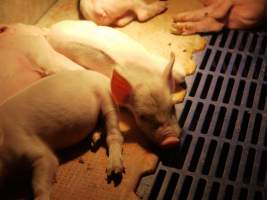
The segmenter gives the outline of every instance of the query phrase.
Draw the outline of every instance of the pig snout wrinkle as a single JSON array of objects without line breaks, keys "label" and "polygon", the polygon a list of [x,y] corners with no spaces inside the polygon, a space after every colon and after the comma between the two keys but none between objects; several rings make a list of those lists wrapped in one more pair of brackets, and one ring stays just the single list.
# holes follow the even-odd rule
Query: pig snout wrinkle
[{"label": "pig snout wrinkle", "polygon": [[165,136],[176,136],[176,135],[175,131],[170,128],[166,128],[165,130],[161,130],[160,133],[160,135]]}]

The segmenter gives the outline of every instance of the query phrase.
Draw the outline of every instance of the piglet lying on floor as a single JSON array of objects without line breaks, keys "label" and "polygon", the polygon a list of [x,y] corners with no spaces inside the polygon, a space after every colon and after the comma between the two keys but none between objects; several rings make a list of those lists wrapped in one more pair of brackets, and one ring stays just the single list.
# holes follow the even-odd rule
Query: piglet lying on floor
[{"label": "piglet lying on floor", "polygon": [[[1,100],[10,97],[0,107],[0,171],[2,175],[9,165],[18,160],[25,157],[34,164],[34,175],[33,185],[36,198],[47,199],[49,194],[49,183],[57,165],[56,158],[50,149],[62,148],[71,145],[85,137],[85,133],[77,134],[76,129],[82,128],[83,124],[88,129],[86,133],[93,129],[96,119],[91,116],[99,115],[95,112],[106,113],[109,149],[110,160],[107,173],[121,172],[122,168],[121,161],[121,141],[113,141],[113,137],[121,139],[116,127],[108,122],[116,118],[115,112],[107,112],[111,101],[107,88],[103,84],[109,80],[111,81],[112,96],[119,105],[129,108],[135,117],[138,125],[151,140],[162,148],[166,148],[178,144],[181,131],[177,122],[172,95],[174,88],[174,80],[172,72],[174,65],[174,57],[173,53],[168,64],[161,66],[162,72],[156,70],[152,67],[146,67],[125,61],[124,65],[119,67],[125,70],[115,69],[114,65],[118,64],[104,52],[87,44],[75,46],[81,51],[87,53],[76,55],[82,60],[87,61],[87,67],[94,66],[94,58],[102,60],[99,71],[105,74],[101,69],[106,67],[108,72],[114,72],[110,79],[104,76],[91,71],[81,70],[82,67],[56,51],[51,47],[43,35],[49,31],[32,26],[20,24],[14,25],[2,25],[3,31],[0,35],[1,79],[1,87],[13,91],[4,93]],[[41,78],[38,74],[45,76],[56,73],[56,74],[46,78],[29,87],[29,84]],[[118,52],[114,48],[117,57],[122,50]],[[74,120],[81,121],[75,126],[70,126],[78,122]],[[75,50],[70,42],[69,48]],[[26,87],[23,91],[16,95],[17,92]],[[71,38],[77,40],[74,33]],[[11,144],[20,143],[19,147]],[[118,38],[111,33],[110,37]],[[42,118],[42,114],[47,116]],[[73,124],[69,123],[73,119]],[[75,134],[71,135],[72,130]]]},{"label": "piglet lying on floor", "polygon": [[149,139],[162,148],[168,148],[178,144],[181,133],[174,107],[176,102],[173,95],[175,91],[175,83],[184,81],[185,73],[183,66],[175,58],[174,54],[171,54],[170,60],[161,57],[150,53],[140,44],[125,34],[112,28],[104,26],[98,26],[92,22],[82,21],[67,20],[58,23],[52,26],[45,36],[47,40],[56,51],[61,53],[75,62],[86,68],[96,71],[111,77],[115,63],[119,66],[120,74],[119,72],[120,81],[116,88],[121,88],[119,94],[119,98],[115,98],[117,104],[130,110],[133,115],[138,126]]},{"label": "piglet lying on floor", "polygon": [[[175,102],[172,94],[175,90],[175,81],[180,80],[182,67],[178,64],[176,66],[173,54],[169,62],[161,57],[151,54],[141,45],[125,35],[108,27],[97,27],[94,23],[85,21],[67,21],[55,25],[51,30],[47,29],[44,30],[36,27],[22,24],[8,25],[3,25],[5,31],[0,34],[0,56],[5,63],[1,67],[0,80],[4,82],[14,95],[15,91],[22,85],[27,85],[27,83],[13,84],[21,74],[16,74],[12,69],[16,71],[22,68],[24,79],[33,79],[32,75],[33,71],[44,76],[66,70],[74,70],[81,69],[81,66],[94,70],[106,75],[113,80],[111,76],[115,66],[120,66],[120,73],[115,73],[120,81],[116,88],[121,87],[120,94],[125,96],[116,100],[119,105],[127,107],[134,115],[139,126],[154,142],[162,147],[168,147],[178,143],[181,132],[178,124],[174,107]],[[67,58],[72,58],[73,62]],[[1,78],[1,74],[6,75]],[[7,49],[9,53],[6,56]],[[48,40],[52,46],[49,45]]]},{"label": "piglet lying on floor", "polygon": [[[12,91],[11,95],[13,95],[20,89],[28,85],[24,81],[17,84],[19,77],[23,76],[23,79],[34,81],[39,78],[34,76],[33,72],[38,73],[44,76],[66,70],[77,70],[82,68],[81,66],[97,71],[108,76],[111,80],[113,88],[112,93],[117,92],[114,98],[119,106],[127,107],[133,114],[140,129],[155,143],[164,149],[178,144],[181,130],[178,124],[174,107],[176,102],[172,93],[175,92],[175,81],[180,80],[182,76],[179,72],[184,69],[179,64],[175,66],[175,58],[173,54],[168,62],[168,60],[150,53],[140,44],[125,35],[109,27],[98,27],[94,23],[86,21],[67,21],[59,23],[50,29],[43,29],[33,26],[20,24],[10,25],[4,25],[5,31],[0,34],[0,56],[3,64],[0,68],[0,81],[4,82],[6,86],[0,85],[1,89],[8,88],[8,91]],[[116,73],[112,73],[115,65],[117,68]],[[7,92],[6,95],[2,96],[2,99],[11,94]],[[48,40],[52,46],[49,45]]]},{"label": "piglet lying on floor", "polygon": [[122,157],[122,148],[123,138],[118,128],[118,122],[116,110],[110,95],[110,82],[108,78],[96,72],[83,70],[60,72],[44,79],[40,80],[12,97],[7,99],[0,107],[0,177],[2,177],[7,169],[15,162],[19,159],[23,158],[27,160],[32,164],[33,170],[33,178],[32,182],[35,199],[49,200],[51,183],[58,166],[58,161],[53,151],[54,150],[65,148],[75,144],[82,140],[94,129],[100,113],[104,116],[106,122],[107,134],[106,138],[109,154],[109,161],[106,174],[119,173],[123,172]]},{"label": "piglet lying on floor", "polygon": [[137,18],[140,21],[146,21],[163,12],[168,8],[166,2],[156,2],[148,4],[142,0],[80,0],[80,9],[82,14],[86,19],[91,20],[95,22],[100,25],[124,26],[132,21]]},{"label": "piglet lying on floor", "polygon": [[252,28],[258,25],[262,22],[267,19],[267,0],[202,0],[202,1],[206,7],[194,11],[190,11],[177,14],[174,18],[173,28],[173,33],[185,35],[203,32],[221,31],[224,27],[232,29],[243,29]]},{"label": "piglet lying on floor", "polygon": [[[152,53],[146,49],[143,45],[119,30],[105,26],[99,26],[92,22],[88,21],[65,20],[55,24],[45,33],[45,37],[47,40],[56,51],[64,55],[76,63],[87,68],[101,73],[111,77],[114,62],[115,63],[125,67],[125,71],[131,70],[142,74],[142,70],[149,70],[154,74],[161,76],[169,60],[157,54]],[[176,83],[184,82],[185,76],[185,67],[177,58],[173,66],[172,75]]]}]

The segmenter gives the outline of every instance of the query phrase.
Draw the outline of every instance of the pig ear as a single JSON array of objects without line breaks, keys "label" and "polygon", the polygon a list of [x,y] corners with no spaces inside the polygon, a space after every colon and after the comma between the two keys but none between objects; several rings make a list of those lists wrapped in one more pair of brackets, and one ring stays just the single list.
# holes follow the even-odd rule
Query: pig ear
[{"label": "pig ear", "polygon": [[111,90],[113,99],[119,104],[122,105],[128,104],[130,101],[130,97],[132,93],[132,87],[128,81],[116,70],[114,68],[111,81]]},{"label": "pig ear", "polygon": [[172,93],[173,92],[175,91],[175,82],[172,71],[173,71],[173,67],[175,60],[175,54],[172,52],[171,51],[170,58],[169,63],[168,63],[163,72],[162,76],[163,78],[167,83]]},{"label": "pig ear", "polygon": [[172,99],[172,103],[174,104],[181,103],[183,100],[186,94],[186,91],[184,90],[180,90],[182,91],[175,91],[175,92],[171,94]]}]

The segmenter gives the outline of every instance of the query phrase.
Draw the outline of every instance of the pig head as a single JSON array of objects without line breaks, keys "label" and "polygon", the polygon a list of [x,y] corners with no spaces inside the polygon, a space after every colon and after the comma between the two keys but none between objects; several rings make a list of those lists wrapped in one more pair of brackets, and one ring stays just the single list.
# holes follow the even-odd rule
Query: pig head
[{"label": "pig head", "polygon": [[112,95],[115,101],[121,106],[127,107],[132,112],[137,124],[146,136],[147,137],[162,148],[168,148],[176,145],[179,143],[179,139],[181,132],[175,113],[175,107],[174,109],[175,102],[172,97],[172,93],[175,89],[175,83],[172,74],[172,69],[175,58],[174,54],[172,52],[170,60],[162,74],[160,76],[147,69],[141,68],[138,70],[133,70],[129,69],[123,73],[121,69],[118,68],[113,71],[111,82]]}]

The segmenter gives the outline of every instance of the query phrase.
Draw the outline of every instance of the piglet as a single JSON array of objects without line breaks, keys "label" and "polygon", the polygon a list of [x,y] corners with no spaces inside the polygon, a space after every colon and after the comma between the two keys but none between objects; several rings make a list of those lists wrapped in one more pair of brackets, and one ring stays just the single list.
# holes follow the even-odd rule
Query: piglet
[{"label": "piglet", "polygon": [[[114,64],[118,64],[127,68],[136,68],[137,72],[141,68],[147,69],[156,73],[160,76],[163,72],[169,60],[157,54],[150,53],[143,45],[119,30],[105,26],[99,26],[92,22],[86,21],[65,20],[51,26],[50,30],[46,34],[45,36],[47,40],[55,50],[82,66],[89,69],[94,70],[111,77]],[[177,59],[174,64],[172,73],[176,83],[184,82],[185,72],[183,64]]]},{"label": "piglet", "polygon": [[143,46],[119,31],[108,27],[95,25],[93,22],[83,21],[64,21],[52,26],[46,37],[49,42],[56,50],[77,63],[85,67],[99,72],[111,78],[112,94],[118,105],[127,107],[132,112],[137,124],[143,131],[147,137],[162,148],[167,148],[178,144],[181,131],[176,118],[174,106],[175,102],[172,95],[175,90],[175,81],[181,81],[183,76],[182,68],[178,61],[175,66],[174,54],[169,61],[148,52]]},{"label": "piglet", "polygon": [[31,164],[33,168],[33,176],[32,183],[35,199],[49,200],[51,183],[58,166],[58,160],[53,151],[71,146],[85,138],[88,134],[94,130],[98,118],[101,113],[105,120],[107,131],[107,143],[109,155],[109,160],[107,168],[107,175],[120,173],[123,171],[122,156],[122,148],[123,138],[119,130],[116,109],[110,94],[110,82],[108,78],[94,71],[82,70],[64,71],[40,80],[5,101],[0,107],[0,177],[2,177],[10,166],[15,162],[19,160],[28,160]]},{"label": "piglet", "polygon": [[80,65],[92,70],[102,73],[111,78],[112,94],[117,104],[129,109],[133,115],[138,126],[149,139],[162,148],[168,148],[178,144],[181,133],[174,107],[176,102],[173,96],[175,89],[175,82],[182,80],[183,67],[177,62],[175,63],[175,58],[173,53],[168,61],[159,56],[149,53],[143,46],[126,35],[117,30],[108,27],[95,25],[93,22],[83,21],[64,21],[53,25],[46,37],[49,42],[56,50]]},{"label": "piglet", "polygon": [[85,19],[91,20],[95,22],[100,25],[124,26],[132,21],[137,18],[140,21],[146,21],[163,12],[168,8],[166,2],[156,2],[148,4],[142,0],[80,0],[80,10]]}]

